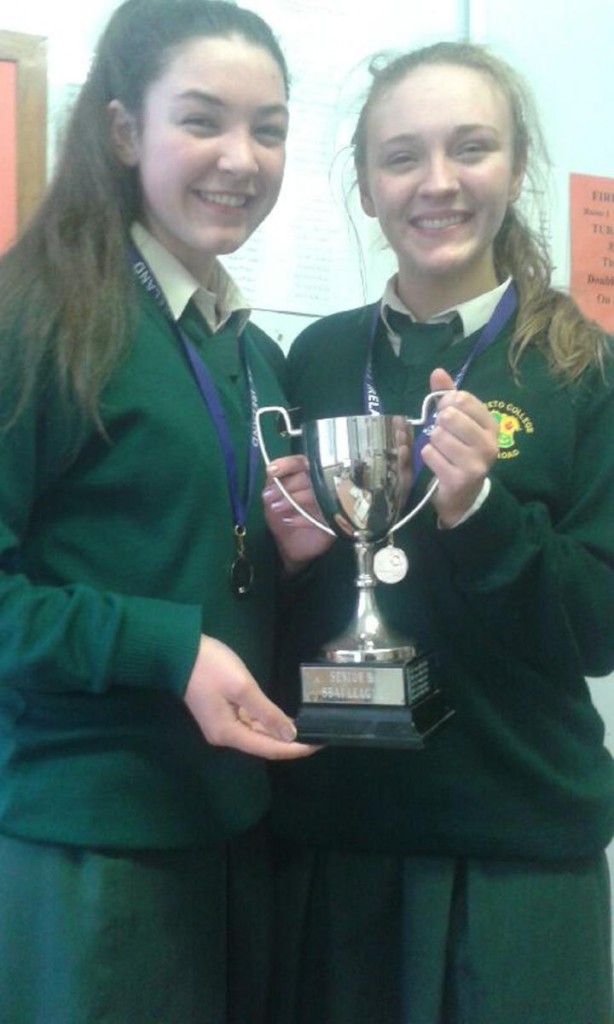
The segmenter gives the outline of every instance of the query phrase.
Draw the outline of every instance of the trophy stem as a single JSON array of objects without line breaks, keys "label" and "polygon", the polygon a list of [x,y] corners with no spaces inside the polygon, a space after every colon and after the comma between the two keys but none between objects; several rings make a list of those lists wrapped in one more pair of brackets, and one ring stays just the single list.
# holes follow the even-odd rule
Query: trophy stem
[{"label": "trophy stem", "polygon": [[359,535],[354,538],[354,547],[356,563],[356,577],[355,582],[358,592],[357,605],[353,616],[345,632],[325,645],[322,652],[325,660],[343,664],[380,662],[404,663],[416,656],[416,649],[411,641],[391,630],[384,624],[376,604],[375,591],[378,581],[373,572],[374,544]]}]

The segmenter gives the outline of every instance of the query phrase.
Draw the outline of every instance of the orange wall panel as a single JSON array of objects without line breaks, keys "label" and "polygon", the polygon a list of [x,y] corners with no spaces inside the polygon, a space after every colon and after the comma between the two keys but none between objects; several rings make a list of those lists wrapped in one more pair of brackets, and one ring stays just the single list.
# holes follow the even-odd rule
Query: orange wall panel
[{"label": "orange wall panel", "polygon": [[17,66],[14,61],[0,60],[0,252],[4,251],[17,233],[17,130],[16,119],[17,97]]}]

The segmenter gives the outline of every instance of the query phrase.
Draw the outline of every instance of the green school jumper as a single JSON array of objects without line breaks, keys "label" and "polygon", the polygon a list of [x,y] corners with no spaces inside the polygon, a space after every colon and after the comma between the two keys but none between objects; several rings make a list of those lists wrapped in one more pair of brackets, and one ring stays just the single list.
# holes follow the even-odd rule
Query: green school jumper
[{"label": "green school jumper", "polygon": [[[603,851],[614,833],[614,767],[604,744],[604,727],[591,701],[584,676],[609,673],[614,663],[614,372],[610,362],[606,384],[595,371],[570,388],[554,378],[535,347],[523,356],[517,381],[508,365],[509,325],[472,365],[462,386],[483,400],[499,422],[499,454],[488,499],[471,518],[453,530],[440,530],[431,505],[394,536],[407,553],[411,569],[403,583],[378,586],[377,598],[388,624],[438,656],[440,681],[457,713],[419,752],[330,747],[305,762],[276,766],[273,826],[280,839],[280,986],[274,1021],[289,1024],[610,1024],[611,1014],[609,891]],[[330,316],[306,329],[293,345],[288,362],[290,399],[302,421],[364,412],[363,387],[372,307]],[[352,545],[341,540],[288,589],[285,660],[280,679],[294,678],[296,707],[298,662],[316,659],[321,645],[345,627],[356,599]],[[380,323],[373,350],[373,377],[385,412],[418,416],[433,367],[442,366],[453,376],[462,367],[476,336],[433,352],[417,345],[408,363],[396,358]],[[426,469],[416,482],[413,505],[429,480]]]},{"label": "green school jumper", "polygon": [[[248,885],[240,930],[260,920],[250,939],[242,938],[246,965],[236,949],[229,977],[247,1001],[245,1021],[257,1021],[263,986],[261,968],[266,928],[258,841],[249,838],[269,807],[269,786],[263,761],[208,745],[182,700],[203,631],[229,644],[265,689],[270,680],[276,598],[277,558],[260,509],[264,470],[260,459],[247,521],[246,549],[255,571],[252,593],[238,599],[229,585],[229,570],[236,554],[231,506],[220,444],[181,347],[152,298],[140,292],[138,321],[129,351],[103,392],[102,413],[107,438],[88,425],[75,450],[71,421],[55,391],[44,392],[0,444],[0,835],[13,838],[0,845],[0,965],[0,1019],[3,1024],[192,1024],[225,1020],[226,960],[226,894],[233,900],[233,871],[239,885]],[[185,328],[208,364],[225,409],[243,485],[250,439],[250,405],[233,324],[212,338],[199,317],[188,318]],[[283,403],[284,357],[272,341],[251,323],[243,334],[258,401],[261,405]],[[85,909],[91,899],[94,918],[102,904],[108,904],[107,932],[100,948],[90,948]],[[267,443],[280,455],[287,449],[272,429]],[[48,844],[73,849],[55,864]],[[238,866],[244,857],[241,836],[246,836],[248,884]],[[30,928],[48,942],[32,945]],[[102,869],[92,851],[105,851]]]}]

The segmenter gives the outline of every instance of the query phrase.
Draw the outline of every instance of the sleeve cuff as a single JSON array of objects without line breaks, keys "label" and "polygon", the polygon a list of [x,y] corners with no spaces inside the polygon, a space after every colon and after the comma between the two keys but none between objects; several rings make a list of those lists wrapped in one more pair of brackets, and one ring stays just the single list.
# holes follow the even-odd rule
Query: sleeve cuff
[{"label": "sleeve cuff", "polygon": [[125,599],[122,625],[109,669],[111,685],[142,687],[171,691],[183,697],[197,655],[202,629],[200,607],[176,604],[147,598],[131,597]]},{"label": "sleeve cuff", "polygon": [[469,509],[454,523],[448,527],[444,527],[438,522],[438,529],[454,529],[464,523],[474,515],[481,507],[488,497],[491,489],[491,482],[489,477],[486,477],[481,488],[480,492]]}]

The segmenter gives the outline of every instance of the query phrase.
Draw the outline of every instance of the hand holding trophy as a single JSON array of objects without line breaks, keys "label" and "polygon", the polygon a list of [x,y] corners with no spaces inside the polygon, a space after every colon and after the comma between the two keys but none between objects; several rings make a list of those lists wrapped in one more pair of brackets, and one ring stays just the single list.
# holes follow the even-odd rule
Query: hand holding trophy
[{"label": "hand holding trophy", "polygon": [[406,515],[401,514],[413,484],[412,456],[414,427],[426,425],[430,409],[443,392],[433,392],[425,398],[419,420],[389,415],[360,415],[308,421],[299,429],[293,428],[287,410],[276,406],[259,408],[256,419],[258,438],[265,463],[270,464],[259,422],[264,415],[274,414],[281,418],[284,434],[302,438],[312,486],[325,523],[319,521],[298,504],[279,479],[274,481],[285,498],[305,519],[331,535],[352,540],[355,552],[357,600],[354,614],[345,632],[324,646],[319,661],[301,666],[302,699],[296,722],[299,738],[304,742],[382,747],[423,748],[427,736],[453,714],[431,677],[432,657],[418,652],[413,641],[388,629],[374,599],[377,582],[396,583],[404,577],[408,568],[405,553],[391,542],[395,532],[417,514],[431,498],[438,484],[434,479],[423,498]]}]

